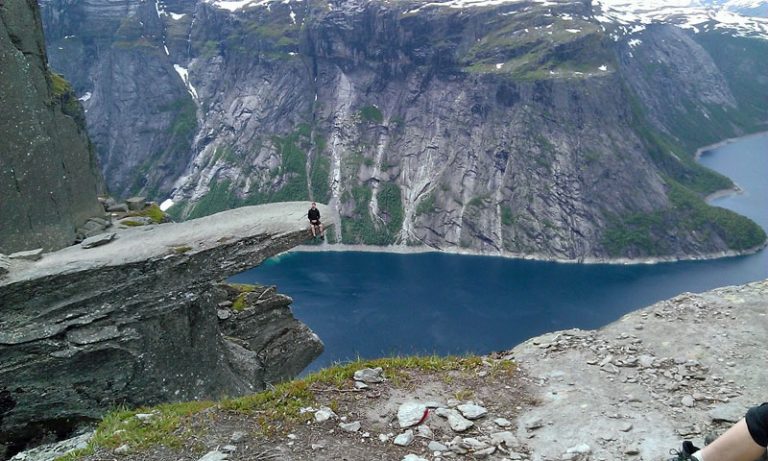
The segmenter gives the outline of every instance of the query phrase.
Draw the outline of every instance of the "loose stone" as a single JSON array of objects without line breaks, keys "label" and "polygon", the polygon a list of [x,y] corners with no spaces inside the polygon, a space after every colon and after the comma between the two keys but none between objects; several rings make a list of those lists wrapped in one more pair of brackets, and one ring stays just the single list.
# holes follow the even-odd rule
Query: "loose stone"
[{"label": "loose stone", "polygon": [[8,257],[10,259],[23,260],[32,261],[36,261],[42,258],[43,249],[41,248],[27,251],[22,251],[10,254]]},{"label": "loose stone", "polygon": [[429,461],[424,458],[418,456],[414,454],[408,454],[401,460],[404,461]]},{"label": "loose stone", "polygon": [[321,423],[326,421],[332,418],[336,418],[337,416],[330,408],[326,407],[322,407],[314,413],[314,417],[316,422]]},{"label": "loose stone", "polygon": [[566,452],[568,454],[574,454],[587,455],[591,453],[591,447],[587,444],[580,444],[573,447],[567,449]]},{"label": "loose stone", "polygon": [[350,432],[354,433],[355,432],[359,431],[361,427],[361,423],[358,421],[354,421],[356,422],[346,423],[340,423],[339,426],[343,431]]},{"label": "loose stone", "polygon": [[466,403],[468,404],[459,405],[457,408],[462,414],[465,418],[472,420],[479,419],[487,414],[487,410],[483,407],[476,405],[473,403]]},{"label": "loose stone", "polygon": [[462,441],[463,446],[472,450],[482,450],[488,448],[489,446],[488,444],[477,439],[472,437],[464,438]]},{"label": "loose stone", "polygon": [[428,410],[424,404],[412,401],[408,401],[400,405],[397,415],[398,421],[401,428],[405,428],[413,426],[421,422],[425,417]]},{"label": "loose stone", "polygon": [[197,461],[223,461],[229,458],[227,454],[217,450],[209,452]]},{"label": "loose stone", "polygon": [[509,427],[513,424],[510,421],[504,418],[495,418],[493,422],[500,427],[505,428]]},{"label": "loose stone", "polygon": [[369,384],[374,383],[379,383],[384,381],[383,373],[383,369],[380,367],[378,367],[373,369],[369,368],[358,370],[354,374],[354,380],[364,382]]},{"label": "loose stone", "polygon": [[440,408],[436,411],[436,415],[447,418],[449,425],[451,429],[457,432],[462,432],[475,425],[472,422],[464,418],[457,410],[451,409]]},{"label": "loose stone", "polygon": [[528,430],[534,430],[543,427],[544,423],[543,423],[542,419],[537,417],[537,418],[532,419],[525,423],[525,428]]},{"label": "loose stone", "polygon": [[433,439],[434,438],[434,434],[430,427],[426,425],[421,425],[416,428],[416,436],[423,438],[429,439]]},{"label": "loose stone", "polygon": [[484,459],[488,457],[493,454],[496,450],[496,447],[492,446],[487,448],[480,450],[474,452],[474,457],[477,459]]},{"label": "loose stone", "polygon": [[496,446],[503,444],[509,448],[520,445],[517,439],[513,433],[508,431],[504,431],[491,434],[491,443]]},{"label": "loose stone", "polygon": [[414,439],[414,435],[413,431],[409,429],[403,433],[394,438],[394,444],[400,446],[407,446],[412,443]]},{"label": "loose stone", "polygon": [[449,451],[448,447],[445,445],[439,442],[435,441],[431,441],[428,445],[427,447],[429,451],[434,452],[442,452]]},{"label": "loose stone", "polygon": [[88,249],[107,244],[116,238],[116,233],[106,233],[93,236],[86,239],[81,242],[80,246],[85,249]]}]

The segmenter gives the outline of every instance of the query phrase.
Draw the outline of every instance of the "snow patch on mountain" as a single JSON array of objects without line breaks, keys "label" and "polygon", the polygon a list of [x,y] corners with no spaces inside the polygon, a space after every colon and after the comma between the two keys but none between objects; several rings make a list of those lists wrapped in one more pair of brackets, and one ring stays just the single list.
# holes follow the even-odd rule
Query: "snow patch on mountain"
[{"label": "snow patch on mountain", "polygon": [[185,86],[190,94],[196,102],[198,99],[198,95],[196,90],[194,86],[190,82],[188,69],[177,64],[174,64],[174,68],[180,77],[183,82],[184,82]]},{"label": "snow patch on mountain", "polygon": [[[736,2],[726,2],[718,4],[711,2],[707,6],[700,1],[682,0],[665,1],[651,0],[634,1],[630,2],[625,0],[599,0],[594,3],[599,13],[594,16],[600,23],[610,23],[628,26],[647,25],[657,23],[672,24],[682,28],[691,30],[696,33],[716,29],[731,31],[734,35],[756,37],[768,39],[768,19],[743,15],[733,10]],[[747,3],[751,6],[757,4],[768,5],[765,0],[740,0],[740,3]],[[622,31],[626,36],[643,29],[635,30],[624,27]]]},{"label": "snow patch on mountain", "polygon": [[285,4],[302,2],[304,0],[204,0],[208,3],[218,8],[227,10],[233,12],[248,8],[263,6],[269,7],[272,4],[277,3],[281,3]]}]

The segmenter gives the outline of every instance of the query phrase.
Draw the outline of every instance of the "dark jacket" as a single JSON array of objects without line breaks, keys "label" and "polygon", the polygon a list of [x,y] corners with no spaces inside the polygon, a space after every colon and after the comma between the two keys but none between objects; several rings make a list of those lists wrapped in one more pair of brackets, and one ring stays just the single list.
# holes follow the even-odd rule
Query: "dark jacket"
[{"label": "dark jacket", "polygon": [[315,208],[314,209],[310,208],[308,212],[308,219],[311,221],[315,221],[320,219],[320,214],[319,209]]}]

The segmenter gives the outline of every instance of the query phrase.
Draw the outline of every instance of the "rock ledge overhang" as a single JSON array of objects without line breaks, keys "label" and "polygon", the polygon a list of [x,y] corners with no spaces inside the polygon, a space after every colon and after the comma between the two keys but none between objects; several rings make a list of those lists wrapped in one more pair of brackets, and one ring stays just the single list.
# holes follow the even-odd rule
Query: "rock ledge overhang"
[{"label": "rock ledge overhang", "polygon": [[[239,395],[263,389],[269,379],[293,377],[322,352],[322,343],[312,331],[293,317],[288,306],[269,307],[276,311],[259,317],[275,323],[264,327],[263,350],[249,350],[246,343],[222,334],[216,308],[225,296],[217,284],[233,275],[259,265],[264,260],[303,243],[309,237],[306,214],[308,202],[290,202],[238,208],[191,221],[136,228],[118,232],[117,238],[104,246],[88,249],[75,246],[44,255],[39,261],[13,261],[8,274],[0,280],[0,447],[29,440],[44,431],[63,431],[100,416],[107,410],[121,404],[134,405]],[[317,205],[326,216],[328,207]]]}]

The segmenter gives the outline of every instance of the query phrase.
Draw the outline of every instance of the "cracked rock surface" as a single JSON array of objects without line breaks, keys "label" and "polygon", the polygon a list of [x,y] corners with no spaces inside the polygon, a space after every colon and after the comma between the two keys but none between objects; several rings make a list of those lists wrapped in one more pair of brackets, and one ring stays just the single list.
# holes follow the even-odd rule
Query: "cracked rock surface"
[{"label": "cracked rock surface", "polygon": [[268,383],[293,377],[323,351],[318,337],[291,315],[289,298],[264,288],[261,299],[246,299],[240,313],[224,308],[230,295],[218,283],[306,240],[306,203],[293,202],[242,208],[179,224],[165,224],[119,231],[111,243],[89,249],[76,246],[44,255],[39,261],[12,261],[7,275],[0,282],[0,444],[12,449],[54,429],[60,435],[87,421],[95,420],[107,410],[122,404],[129,406],[240,395],[265,388]]}]

